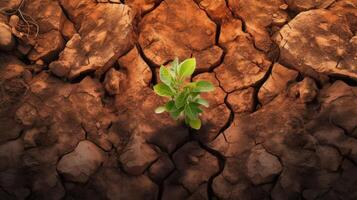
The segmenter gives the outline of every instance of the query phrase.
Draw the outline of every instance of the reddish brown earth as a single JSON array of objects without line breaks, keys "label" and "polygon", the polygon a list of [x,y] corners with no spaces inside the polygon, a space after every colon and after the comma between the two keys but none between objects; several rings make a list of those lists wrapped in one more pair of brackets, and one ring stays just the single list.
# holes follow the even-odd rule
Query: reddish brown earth
[{"label": "reddish brown earth", "polygon": [[[357,0],[114,0],[24,0],[0,1],[0,135],[0,200],[25,199],[100,199],[123,200],[159,199],[170,200],[207,200],[211,199],[278,200],[356,200],[357,194]],[[176,57],[183,59],[195,56],[199,65],[193,80],[203,79],[211,81],[216,87],[215,92],[203,95],[211,103],[202,116],[203,127],[196,132],[172,120],[168,114],[156,115],[153,110],[166,100],[154,95],[152,87],[157,81],[158,66],[169,63]],[[35,21],[39,28],[37,37],[34,23],[29,30],[20,15],[24,13],[26,19]],[[10,14],[8,8],[17,8],[21,4],[20,12]]]}]

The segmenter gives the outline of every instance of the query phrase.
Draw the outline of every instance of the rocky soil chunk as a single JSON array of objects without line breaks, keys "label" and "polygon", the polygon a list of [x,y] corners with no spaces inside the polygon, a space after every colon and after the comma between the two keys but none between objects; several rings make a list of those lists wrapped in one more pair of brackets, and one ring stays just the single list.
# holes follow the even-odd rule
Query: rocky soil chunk
[{"label": "rocky soil chunk", "polygon": [[[173,154],[173,159],[176,169],[165,182],[164,190],[164,196],[172,196],[172,193],[178,194],[176,196],[185,196],[186,192],[183,190],[184,188],[188,190],[188,192],[193,193],[200,189],[200,185],[207,183],[209,178],[218,171],[218,162],[217,158],[201,148],[197,142],[188,142],[176,152]],[[165,194],[166,193],[171,193],[171,195]]]},{"label": "rocky soil chunk", "polygon": [[106,90],[110,95],[114,95],[119,94],[120,90],[120,81],[124,79],[124,75],[113,68],[111,68],[106,74],[104,82],[104,86]]},{"label": "rocky soil chunk", "polygon": [[23,153],[24,149],[23,142],[22,143],[21,139],[17,139],[4,144],[0,145],[0,156],[3,162],[1,163],[0,167],[0,171],[3,171],[7,169],[14,168],[21,166],[21,157]]},{"label": "rocky soil chunk", "polygon": [[244,134],[242,131],[244,127],[241,126],[239,121],[236,118],[232,123],[230,127],[228,128],[221,134],[212,142],[210,143],[210,147],[219,151],[223,156],[228,157],[233,157],[238,156],[244,153],[248,152],[248,150],[254,147],[254,138],[253,136]]},{"label": "rocky soil chunk", "polygon": [[21,169],[22,165],[22,157],[24,152],[24,148],[23,143],[20,138],[16,140],[13,140],[6,143],[0,145],[0,158],[2,161],[0,165],[0,187],[15,199],[24,199],[30,195],[30,189],[26,186],[26,182],[23,179],[24,173]]},{"label": "rocky soil chunk", "polygon": [[259,146],[258,146],[254,148],[247,161],[247,174],[253,183],[257,185],[258,184],[267,183],[273,181],[276,176],[281,172],[282,168],[282,167],[277,157],[274,156],[268,153],[263,147]]},{"label": "rocky soil chunk", "polygon": [[14,56],[6,54],[2,54],[0,57],[0,77],[2,90],[1,97],[1,113],[10,108],[11,108],[11,105],[16,103],[15,101],[22,97],[27,87],[27,85],[23,79],[23,77],[25,70],[25,65],[19,59]]},{"label": "rocky soil chunk", "polygon": [[250,36],[242,32],[242,22],[235,20],[222,25],[222,29],[219,41],[222,46],[227,50],[223,63],[214,70],[219,81],[223,89],[227,92],[233,92],[231,91],[247,88],[256,84],[262,80],[266,74],[271,64],[271,63],[265,54],[255,48],[252,42]]},{"label": "rocky soil chunk", "polygon": [[238,90],[228,94],[227,101],[228,103],[231,107],[234,113],[248,113],[253,112],[254,108],[255,101],[254,96],[254,88],[251,87],[243,90]]},{"label": "rocky soil chunk", "polygon": [[156,4],[160,3],[160,1],[158,0],[125,0],[124,2],[132,8],[136,10],[139,14],[140,13],[144,14],[153,9]]},{"label": "rocky soil chunk", "polygon": [[27,14],[33,17],[34,19],[38,24],[40,28],[40,33],[45,33],[54,30],[60,31],[63,26],[63,24],[66,19],[65,15],[62,10],[60,6],[58,1],[38,0],[40,1],[28,1],[24,4],[23,11]]},{"label": "rocky soil chunk", "polygon": [[4,22],[0,22],[0,50],[7,51],[9,51],[13,49],[15,45],[15,40],[13,36],[11,31],[11,27],[5,23]]},{"label": "rocky soil chunk", "polygon": [[97,3],[121,3],[120,0],[96,0]]},{"label": "rocky soil chunk", "polygon": [[329,9],[337,13],[345,16],[350,25],[351,31],[355,33],[356,33],[357,29],[357,15],[356,11],[357,1],[355,0],[342,0],[335,2]]},{"label": "rocky soil chunk", "polygon": [[330,6],[332,4],[336,2],[336,0],[286,0],[286,2],[291,10],[298,12],[306,11],[308,10],[320,8],[326,8]]},{"label": "rocky soil chunk", "polygon": [[0,128],[2,131],[2,133],[0,137],[0,142],[4,142],[9,140],[17,138],[20,135],[21,131],[21,126],[13,119],[15,118],[8,118],[8,116],[4,117],[3,115],[0,119]]},{"label": "rocky soil chunk", "polygon": [[196,72],[207,72],[211,70],[215,67],[220,64],[221,59],[223,55],[223,51],[220,47],[216,46],[214,46],[205,50],[193,53],[193,57],[195,57],[198,64],[196,67],[195,73]]},{"label": "rocky soil chunk", "polygon": [[[305,73],[317,77],[316,72],[326,75],[344,76],[356,79],[357,77],[356,65],[357,61],[355,55],[356,55],[355,40],[349,26],[349,23],[343,15],[339,15],[335,12],[324,10],[311,10],[298,15],[279,31],[276,37],[279,45],[281,54],[280,55],[281,63]],[[306,21],[312,22],[307,24]]]},{"label": "rocky soil chunk", "polygon": [[332,147],[326,146],[321,146],[317,148],[317,152],[319,159],[322,170],[323,169],[334,171],[338,170],[339,167],[342,161],[342,157],[337,149]]},{"label": "rocky soil chunk", "polygon": [[226,43],[234,41],[236,38],[244,36],[248,38],[250,37],[249,34],[245,33],[243,30],[243,25],[241,20],[237,19],[234,18],[224,22],[221,25],[221,33],[219,37],[219,43],[222,45],[226,44]]},{"label": "rocky soil chunk", "polygon": [[[134,14],[128,6],[121,4],[96,4],[90,1],[86,2],[61,0],[61,4],[72,19],[80,29],[78,30],[79,35],[74,36],[66,45],[66,47],[60,55],[58,60],[51,63],[49,67],[53,73],[58,76],[73,79],[77,77],[81,74],[95,71],[99,75],[103,74],[117,59],[131,48],[133,43],[132,37],[133,37],[132,23]],[[87,15],[88,12],[94,14],[90,15]]]},{"label": "rocky soil chunk", "polygon": [[95,190],[103,191],[102,194],[103,197],[100,199],[108,199],[112,200],[121,199],[129,200],[131,199],[136,200],[145,199],[152,200],[157,199],[158,186],[153,183],[149,178],[143,175],[139,176],[129,176],[122,172],[116,168],[102,168],[95,174],[91,183],[90,183]]},{"label": "rocky soil chunk", "polygon": [[124,171],[132,175],[138,175],[142,174],[147,167],[153,162],[157,159],[158,155],[152,148],[152,147],[145,143],[145,142],[142,137],[137,136],[133,136],[132,140],[128,143],[127,147],[124,149],[124,153],[121,154],[119,159],[122,164]]},{"label": "rocky soil chunk", "polygon": [[189,197],[189,192],[182,187],[183,186],[178,185],[174,185],[172,186],[166,186],[165,189],[164,193],[162,194],[162,198],[165,199],[175,199],[173,200],[185,199]]},{"label": "rocky soil chunk", "polygon": [[[185,59],[193,54],[203,51],[214,46],[215,40],[216,25],[209,19],[204,11],[200,9],[194,1],[186,0],[180,1],[168,0],[161,4],[153,11],[146,15],[140,23],[140,28],[139,43],[146,57],[153,63],[157,65],[164,64],[177,57],[181,60]],[[213,57],[218,55],[213,52],[207,52]],[[205,64],[197,63],[198,67]]]},{"label": "rocky soil chunk", "polygon": [[197,190],[191,195],[186,199],[190,200],[207,200],[209,199],[207,190],[208,184],[205,183],[200,186],[198,190]]},{"label": "rocky soil chunk", "polygon": [[241,0],[229,0],[228,2],[234,14],[240,16],[245,23],[246,24],[247,32],[253,36],[255,44],[257,48],[266,52],[272,48],[272,43],[269,32],[270,32],[269,27],[276,25],[279,26],[284,25],[288,20],[288,15],[281,7],[286,3],[282,0],[259,0],[255,1]]},{"label": "rocky soil chunk", "polygon": [[1,88],[0,97],[0,129],[2,130],[0,136],[0,143],[13,139],[17,138],[20,134],[21,130],[21,126],[15,120],[14,113],[16,112],[16,108],[19,104],[28,87],[23,77],[25,70],[25,65],[15,57],[7,54],[2,54],[0,57],[0,90]]},{"label": "rocky soil chunk", "polygon": [[57,173],[55,164],[51,166],[43,167],[35,167],[31,169],[31,174],[33,182],[31,187],[32,191],[31,197],[32,196],[36,197],[34,198],[43,199],[57,200],[65,198],[64,197],[66,192],[64,187],[58,174]]},{"label": "rocky soil chunk", "polygon": [[278,63],[275,63],[272,69],[272,71],[269,77],[265,83],[263,84],[258,93],[258,98],[260,103],[263,104],[267,104],[288,87],[289,83],[291,83],[295,81],[298,75],[298,72],[287,68],[283,66]]},{"label": "rocky soil chunk", "polygon": [[63,38],[60,32],[58,31],[53,30],[39,35],[36,39],[36,44],[30,52],[29,51],[28,57],[30,60],[35,61],[41,59],[47,62],[54,60],[65,46]]},{"label": "rocky soil chunk", "polygon": [[302,102],[305,103],[312,102],[316,97],[318,93],[318,89],[316,85],[314,80],[308,77],[306,77],[300,82],[292,86],[289,92],[291,96],[299,97]]},{"label": "rocky soil chunk", "polygon": [[88,141],[81,141],[78,145],[74,150],[74,151],[68,154],[64,155],[58,163],[57,168],[60,173],[68,180],[78,182],[85,183],[89,178],[97,169],[103,162],[105,158],[104,152],[94,144]]},{"label": "rocky soil chunk", "polygon": [[217,23],[230,19],[232,16],[231,12],[227,6],[226,1],[224,0],[195,0],[201,8],[205,10],[205,11],[210,17],[213,20]]},{"label": "rocky soil chunk", "polygon": [[67,21],[66,19],[61,30],[62,36],[63,34],[63,38],[67,41],[70,40],[73,36],[73,35],[77,33],[77,29],[76,31],[74,24],[71,21],[67,19]]},{"label": "rocky soil chunk", "polygon": [[152,164],[148,172],[149,177],[157,183],[161,183],[174,169],[175,167],[173,163],[168,155],[163,155],[158,158],[158,160],[153,164]]},{"label": "rocky soil chunk", "polygon": [[[326,195],[326,198],[341,198],[352,199],[356,198],[356,194],[353,192],[347,192],[355,189],[353,185],[356,181],[356,177],[357,171],[355,165],[350,161],[346,159],[343,162],[341,167],[343,170],[341,177],[341,179],[337,180],[333,185],[333,189],[329,191]],[[346,187],[345,185],[344,187],[343,183],[347,183]]]},{"label": "rocky soil chunk", "polygon": [[20,0],[13,0],[9,1],[1,1],[0,3],[0,7],[7,8],[17,8],[20,3]]}]

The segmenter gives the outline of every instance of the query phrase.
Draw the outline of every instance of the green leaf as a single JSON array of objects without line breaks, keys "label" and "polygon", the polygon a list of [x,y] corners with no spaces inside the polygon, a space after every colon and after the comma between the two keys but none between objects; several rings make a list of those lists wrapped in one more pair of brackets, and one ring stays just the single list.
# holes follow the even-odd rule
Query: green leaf
[{"label": "green leaf", "polygon": [[202,112],[198,107],[197,105],[193,103],[188,103],[190,104],[186,104],[184,110],[185,111],[185,115],[191,119],[195,119],[198,118],[198,113],[199,115],[200,111]]},{"label": "green leaf", "polygon": [[166,110],[169,112],[174,111],[172,110],[176,110],[175,103],[175,102],[171,100],[172,101],[167,102],[165,105]]},{"label": "green leaf", "polygon": [[189,124],[191,128],[198,130],[201,128],[201,121],[198,117],[197,119],[189,119]]},{"label": "green leaf", "polygon": [[189,77],[193,74],[194,70],[195,72],[196,62],[195,58],[189,58],[191,59],[187,59],[180,64],[179,71],[179,76],[184,77]]},{"label": "green leaf", "polygon": [[213,84],[207,81],[200,81],[196,82],[196,87],[192,90],[195,92],[209,92],[214,90],[214,88]]},{"label": "green leaf", "polygon": [[189,103],[191,107],[192,110],[196,113],[202,113],[203,111],[199,108],[200,104],[194,102],[190,102],[192,103]]},{"label": "green leaf", "polygon": [[179,61],[177,57],[176,57],[171,64],[171,67],[172,73],[173,71],[176,76],[178,74],[179,66]]},{"label": "green leaf", "polygon": [[207,102],[206,100],[201,98],[197,98],[195,101],[195,103],[197,103],[206,107],[210,107],[209,106],[208,100]]},{"label": "green leaf", "polygon": [[170,86],[172,81],[172,77],[169,71],[169,69],[165,68],[167,67],[161,66],[160,68],[159,77],[160,75],[160,80],[165,84],[169,86]]},{"label": "green leaf", "polygon": [[171,97],[175,94],[174,93],[170,88],[170,87],[163,83],[160,83],[156,85],[155,84],[154,89],[155,93],[159,95],[160,96]]},{"label": "green leaf", "polygon": [[178,118],[182,112],[184,108],[184,107],[177,109],[170,112],[171,117],[175,119],[176,121]]},{"label": "green leaf", "polygon": [[185,90],[183,91],[176,97],[175,102],[175,106],[178,108],[180,108],[184,106],[187,101],[188,94],[188,90]]},{"label": "green leaf", "polygon": [[155,113],[159,114],[165,112],[166,111],[166,107],[162,106],[159,107],[155,109]]}]

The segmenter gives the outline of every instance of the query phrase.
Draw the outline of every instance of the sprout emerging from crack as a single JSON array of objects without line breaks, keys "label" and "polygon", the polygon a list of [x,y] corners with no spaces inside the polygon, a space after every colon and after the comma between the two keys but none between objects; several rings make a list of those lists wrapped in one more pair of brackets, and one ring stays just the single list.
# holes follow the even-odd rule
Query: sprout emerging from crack
[{"label": "sprout emerging from crack", "polygon": [[172,65],[168,67],[160,66],[160,77],[161,83],[159,83],[154,86],[154,90],[157,95],[169,98],[169,101],[164,105],[156,108],[155,112],[158,113],[169,112],[172,118],[176,120],[184,118],[186,124],[192,128],[198,130],[201,126],[201,121],[199,116],[202,112],[200,106],[208,107],[209,103],[204,99],[200,97],[200,93],[205,92],[210,92],[214,90],[213,84],[207,81],[190,82],[189,79],[194,72],[196,67],[196,62],[195,58],[187,59],[180,63],[177,58],[170,64]]}]

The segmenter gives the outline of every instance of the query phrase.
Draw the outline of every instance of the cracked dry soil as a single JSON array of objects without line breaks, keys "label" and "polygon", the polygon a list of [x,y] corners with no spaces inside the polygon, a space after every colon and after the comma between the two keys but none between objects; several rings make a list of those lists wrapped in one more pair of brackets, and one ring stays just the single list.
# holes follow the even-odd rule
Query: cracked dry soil
[{"label": "cracked dry soil", "polygon": [[[40,28],[38,36],[34,38],[35,26],[30,24],[30,30],[18,14],[1,12],[0,19],[0,200],[25,199],[93,199],[130,200],[154,199],[173,200],[209,200],[213,199],[276,200],[353,200],[357,199],[357,0],[351,0],[100,0],[0,0],[0,8],[20,8],[27,20],[30,15]],[[204,110],[203,127],[196,132],[170,119],[168,114],[156,115],[153,110],[165,101],[154,94],[152,87],[157,81],[158,66],[167,64],[176,57],[183,59],[196,56],[198,68],[193,80],[203,79],[211,81],[216,87],[215,92],[203,95],[210,101],[210,108]]]}]

